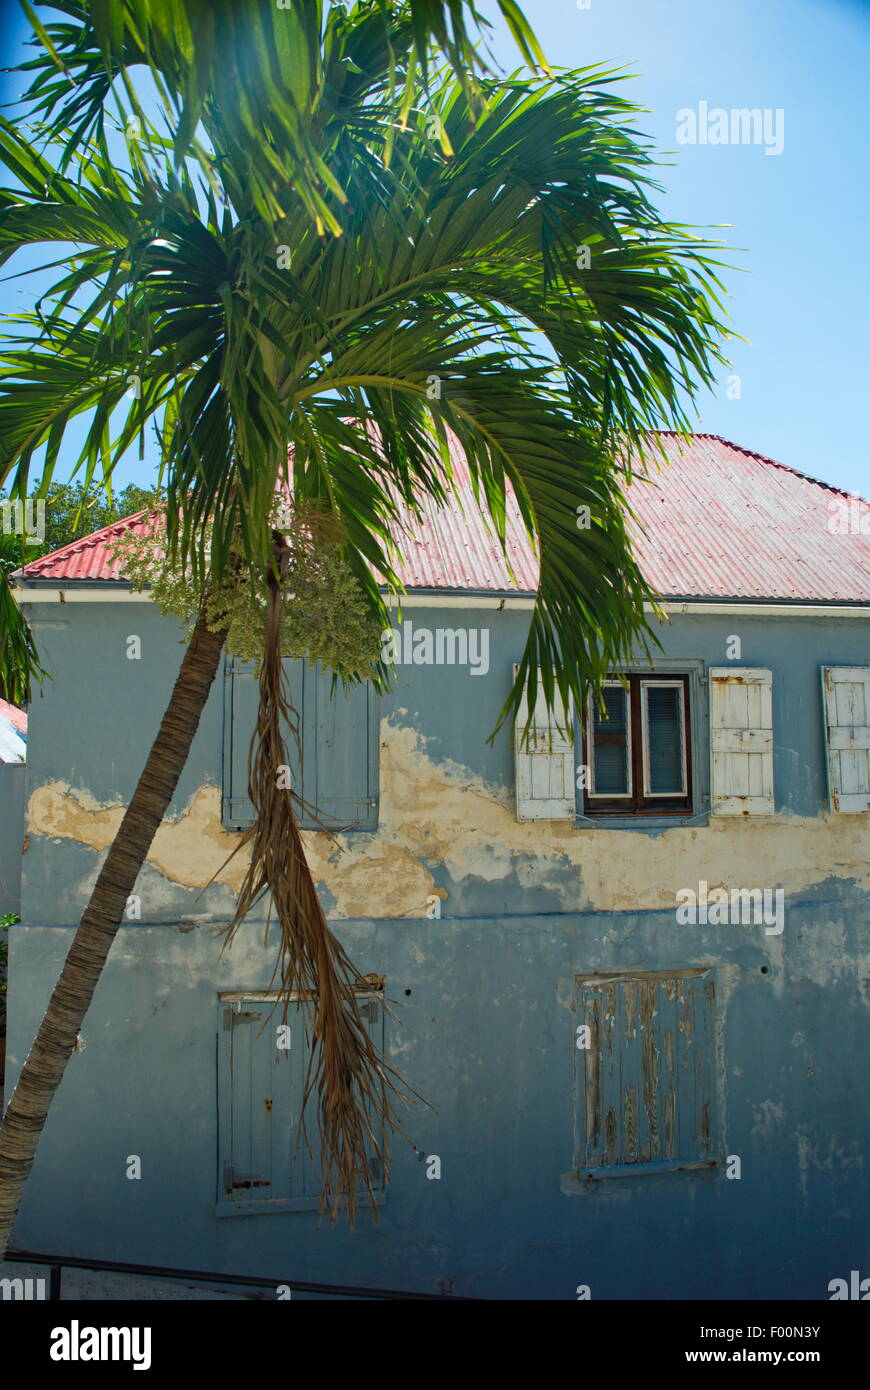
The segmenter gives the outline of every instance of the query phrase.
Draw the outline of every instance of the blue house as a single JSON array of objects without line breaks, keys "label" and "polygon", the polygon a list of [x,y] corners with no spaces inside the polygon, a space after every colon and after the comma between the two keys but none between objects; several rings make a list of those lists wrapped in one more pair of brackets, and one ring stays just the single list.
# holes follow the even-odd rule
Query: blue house
[{"label": "blue house", "polygon": [[[303,730],[303,794],[339,832],[305,831],[309,860],[331,923],[365,979],[364,1011],[391,1061],[432,1106],[409,1110],[374,1224],[365,1214],[353,1231],[318,1220],[318,1163],[294,1145],[307,1043],[297,1006],[290,1006],[291,1047],[278,1049],[270,1016],[275,946],[255,920],[220,954],[244,865],[230,855],[251,815],[245,769],[257,694],[251,670],[229,658],[212,691],[170,814],[157,835],[47,1125],[15,1233],[17,1246],[97,1258],[500,1299],[828,1299],[830,1281],[870,1270],[867,1253],[870,995],[870,505],[712,435],[661,438],[670,466],[631,484],[639,560],[667,610],[652,666],[641,655],[613,675],[601,706],[546,714],[536,705],[527,744],[509,729],[487,743],[522,653],[537,576],[516,512],[509,517],[512,575],[468,498],[463,514],[431,511],[403,542],[407,595],[385,640],[397,666],[394,690],[331,695],[329,679],[300,661],[288,663]],[[22,924],[12,929],[7,1089],[13,1083],[165,708],[182,654],[177,626],[117,576],[108,545],[134,518],[28,565],[16,591],[53,678],[30,708]]]}]

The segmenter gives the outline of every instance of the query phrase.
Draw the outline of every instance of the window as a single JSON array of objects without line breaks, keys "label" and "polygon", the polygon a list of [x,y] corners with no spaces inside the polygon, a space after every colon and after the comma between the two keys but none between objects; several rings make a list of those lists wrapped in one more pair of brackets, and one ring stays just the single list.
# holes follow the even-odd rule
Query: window
[{"label": "window", "polygon": [[[282,1008],[274,992],[221,995],[218,1040],[218,1128],[219,1132],[218,1215],[242,1215],[286,1211],[318,1210],[320,1202],[316,1097],[310,1098],[304,1116],[311,1153],[298,1129],[310,1050],[303,1009],[297,1001],[289,1005],[285,1026],[282,1022]],[[384,1048],[384,1014],[382,989],[374,989],[358,994],[362,1016],[379,1050]]]},{"label": "window", "polygon": [[[344,690],[339,684],[333,692],[331,673],[298,659],[285,660],[291,705],[298,711],[302,751],[301,769],[296,740],[289,729],[285,734],[292,786],[329,829],[373,830],[377,828],[378,794],[378,752],[377,697],[369,682]],[[250,663],[227,661],[225,669],[223,783],[223,823],[227,828],[242,829],[253,823],[253,807],[248,795],[248,757],[258,709],[258,684]],[[305,830],[318,828],[313,814],[300,814],[299,823]]]},{"label": "window", "polygon": [[614,678],[605,684],[602,700],[590,696],[585,733],[588,780],[584,797],[585,815],[659,814],[691,810],[691,752],[689,732],[689,676],[630,674],[622,680]]},{"label": "window", "polygon": [[614,1177],[681,1168],[714,1166],[715,990],[713,972],[708,968],[662,971],[576,976],[577,1044],[575,1050],[576,1145],[574,1178]]}]

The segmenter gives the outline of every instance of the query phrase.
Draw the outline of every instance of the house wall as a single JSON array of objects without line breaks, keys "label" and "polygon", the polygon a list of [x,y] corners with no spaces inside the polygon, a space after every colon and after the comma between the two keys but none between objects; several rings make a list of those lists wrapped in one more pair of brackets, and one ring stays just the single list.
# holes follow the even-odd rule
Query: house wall
[{"label": "house wall", "polygon": [[[403,667],[380,712],[380,808],[376,833],[305,839],[334,928],[362,973],[383,973],[394,1014],[388,1025],[390,1057],[437,1113],[418,1106],[409,1114],[379,1225],[335,1231],[308,1212],[217,1218],[215,1059],[219,991],[267,987],[275,955],[254,923],[223,957],[218,951],[243,864],[224,861],[239,839],[220,824],[224,691],[216,681],[167,822],[138,881],[142,920],[124,925],[47,1126],[16,1232],[16,1243],[33,1248],[260,1274],[434,1290],[439,1279],[479,1296],[571,1298],[582,1283],[597,1297],[818,1298],[866,1256],[868,1094],[859,1060],[867,1047],[870,998],[870,816],[828,814],[819,666],[870,664],[870,623],[856,620],[685,615],[661,630],[665,658],[725,666],[727,638],[742,637],[741,665],[773,668],[776,816],[759,820],[716,820],[633,830],[515,821],[513,744],[506,730],[487,744],[523,644],[527,612],[413,609],[414,626],[489,628],[489,670],[479,677],[460,667]],[[80,913],[156,731],[181,656],[178,631],[146,604],[71,605],[36,631],[55,679],[31,708],[23,925],[11,932],[9,1071],[20,1066]],[[575,1115],[575,975],[612,970],[675,970],[712,967],[717,994],[716,1153],[741,1158],[740,1179],[715,1171],[636,1176],[571,1187]],[[674,894],[699,882],[785,890],[785,928],[677,925]],[[429,1180],[420,1153],[441,1157],[441,1179]],[[143,1157],[141,1181],[124,1176],[130,1154]],[[130,634],[142,637],[142,660],[125,657]]]},{"label": "house wall", "polygon": [[22,846],[24,830],[25,791],[25,765],[21,763],[0,763],[0,916],[19,913],[21,900]]}]

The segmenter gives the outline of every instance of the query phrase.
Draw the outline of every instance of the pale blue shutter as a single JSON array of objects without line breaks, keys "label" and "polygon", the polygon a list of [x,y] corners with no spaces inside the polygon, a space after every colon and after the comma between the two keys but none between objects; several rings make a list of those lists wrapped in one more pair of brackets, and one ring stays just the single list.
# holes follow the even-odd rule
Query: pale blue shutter
[{"label": "pale blue shutter", "polygon": [[[301,771],[296,741],[288,729],[286,741],[293,788],[319,812],[319,819],[330,829],[374,830],[377,825],[378,773],[377,699],[369,682],[354,686],[346,693],[339,683],[332,693],[332,675],[298,659],[284,662],[288,673],[290,703],[299,714],[302,751]],[[251,664],[232,660],[225,667],[223,787],[223,823],[230,829],[246,828],[253,822],[253,807],[248,795],[248,756],[258,708],[258,687]],[[308,829],[317,828],[317,818],[311,813],[299,817],[301,827]]]},{"label": "pale blue shutter", "polygon": [[[246,999],[224,1006],[219,1046],[220,1084],[220,1201],[244,1203],[286,1200],[291,1196],[289,1150],[286,1142],[280,1143],[281,1133],[288,1134],[292,1107],[291,1080],[293,1049],[278,1050],[275,1025],[267,1020],[274,1003],[269,1001]],[[272,1018],[281,1021],[277,1010]]]},{"label": "pale blue shutter", "polygon": [[[319,1206],[321,1189],[316,1093],[310,1097],[305,1117],[308,1143],[298,1130],[311,1047],[302,1006],[294,1000],[288,1007],[286,1023],[289,1028],[289,1046],[278,1047],[278,1027],[282,1025],[282,1009],[273,998],[254,995],[222,1000],[218,1052],[218,1138],[219,1150],[218,1203],[221,1214],[249,1214],[273,1210],[313,1210]],[[358,1001],[362,1018],[381,1054],[384,1048],[384,1014],[382,998],[374,994],[361,996]]]},{"label": "pale blue shutter", "polygon": [[316,745],[312,761],[315,779],[313,788],[309,772],[309,748],[305,748],[306,766],[303,776],[306,799],[314,802],[323,821],[328,827],[350,826],[357,829],[374,829],[377,825],[378,734],[375,697],[369,683],[358,684],[346,690],[338,683],[332,692],[332,674],[308,667],[305,729],[308,740]]},{"label": "pale blue shutter", "polygon": [[[235,659],[226,662],[224,676],[223,824],[229,828],[238,829],[249,827],[254,818],[254,809],[248,794],[248,762],[251,739],[256,724],[259,696],[259,690],[252,663]],[[288,660],[284,662],[288,677],[290,702],[299,713],[302,730],[307,726],[305,699],[304,663],[300,660]],[[301,784],[298,753],[295,738],[286,736],[293,788],[299,790]],[[305,748],[306,762],[309,750]]]}]

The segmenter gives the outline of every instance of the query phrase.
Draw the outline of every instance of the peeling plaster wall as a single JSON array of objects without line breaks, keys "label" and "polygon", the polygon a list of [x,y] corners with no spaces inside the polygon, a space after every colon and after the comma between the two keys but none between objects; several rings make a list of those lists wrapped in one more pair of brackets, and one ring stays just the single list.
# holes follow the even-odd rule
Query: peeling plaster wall
[{"label": "peeling plaster wall", "polygon": [[[417,1149],[442,1157],[442,1180],[430,1182],[411,1148],[398,1141],[394,1175],[379,1227],[332,1231],[308,1212],[217,1220],[215,1057],[218,990],[266,987],[275,958],[254,922],[224,957],[218,951],[244,865],[220,819],[223,689],[216,681],[170,812],[137,884],[143,919],[120,932],[88,1016],[84,1051],[73,1057],[47,1127],[16,1234],[18,1244],[191,1267],[432,1290],[436,1279],[453,1279],[455,1291],[494,1297],[574,1298],[577,1283],[590,1283],[594,1298],[826,1298],[828,1281],[866,1263],[868,1090],[863,1080],[870,1019],[870,817],[827,814],[819,665],[870,663],[870,624],[849,620],[678,617],[662,634],[667,658],[724,666],[726,637],[742,636],[741,664],[770,666],[774,673],[776,817],[659,829],[517,824],[513,811],[513,741],[505,731],[487,745],[522,647],[527,613],[413,610],[414,625],[490,627],[490,675],[476,678],[457,668],[400,668],[396,690],[381,702],[379,826],[372,834],[305,837],[312,867],[337,932],[361,971],[383,973],[397,1017],[389,1023],[389,1054],[438,1113],[416,1108],[406,1128]],[[32,706],[22,926],[12,929],[8,1082],[22,1063],[69,941],[159,723],[181,656],[177,631],[145,604],[57,608],[36,632],[54,679]],[[720,1035],[717,1126],[724,1154],[740,1155],[743,1176],[670,1174],[611,1181],[577,1197],[561,1190],[573,1153],[574,976],[602,970],[673,970],[699,965],[716,971]],[[785,931],[777,937],[758,927],[677,926],[673,894],[703,879],[711,886],[785,888]],[[143,1156],[143,1182],[125,1180],[125,1157]],[[126,637],[141,635],[143,660],[126,661]],[[424,920],[426,901],[440,899],[442,920]]]},{"label": "peeling plaster wall", "polygon": [[[848,620],[771,619],[689,616],[676,618],[662,630],[665,657],[724,664],[726,638],[735,633],[743,639],[742,665],[763,664],[774,668],[776,818],[749,821],[723,819],[653,831],[515,821],[512,740],[504,729],[491,746],[486,742],[510,685],[512,660],[521,652],[527,617],[523,612],[413,610],[415,625],[490,628],[490,671],[478,678],[459,667],[400,667],[396,690],[381,701],[379,826],[375,833],[304,837],[331,918],[423,916],[433,895],[441,899],[441,918],[511,913],[657,909],[673,906],[675,891],[705,881],[713,887],[781,886],[787,895],[829,879],[849,879],[870,892],[870,828],[867,817],[827,813],[819,665],[870,663],[870,624]],[[25,860],[24,915],[31,922],[72,923],[79,916],[149,748],[180,660],[176,629],[147,606],[68,606],[69,616],[40,634],[56,677],[33,707],[28,793],[29,852]],[[144,921],[223,918],[244,872],[243,854],[232,855],[240,837],[221,825],[222,683],[217,679],[167,822],[158,833],[139,886]],[[126,637],[134,630],[142,639],[142,661],[128,661]],[[58,875],[58,848],[72,850]]]},{"label": "peeling plaster wall", "polygon": [[[630,837],[630,853],[614,852],[625,832],[559,823],[517,823],[510,796],[496,792],[467,769],[433,760],[419,731],[384,720],[381,727],[380,825],[376,834],[326,835],[308,832],[304,840],[314,876],[331,897],[330,917],[420,917],[432,895],[441,898],[441,916],[462,916],[463,887],[469,881],[499,893],[499,911],[511,911],[505,886],[519,882],[525,897],[540,891],[556,911],[661,909],[674,906],[676,888],[707,881],[710,888],[779,885],[788,895],[829,878],[852,878],[870,892],[867,816],[786,817],[758,824],[735,818]],[[236,893],[245,871],[246,853],[232,855],[240,836],[221,827],[221,788],[205,785],[158,832],[147,862],[157,873],[142,896],[145,916],[170,911],[179,902],[172,888],[200,889],[211,881]],[[100,805],[86,790],[51,781],[34,789],[29,799],[28,828],[32,839],[67,840],[101,854],[113,840],[125,809],[120,804]],[[95,872],[73,886],[84,904]]]}]

